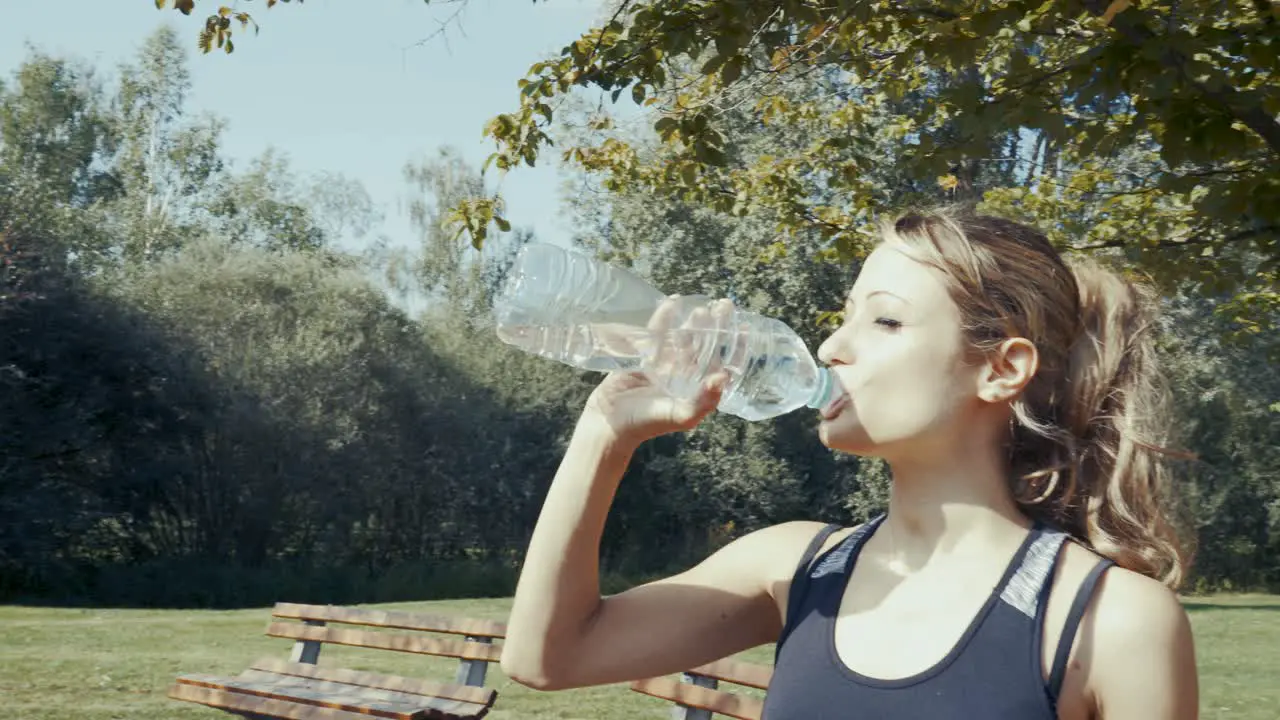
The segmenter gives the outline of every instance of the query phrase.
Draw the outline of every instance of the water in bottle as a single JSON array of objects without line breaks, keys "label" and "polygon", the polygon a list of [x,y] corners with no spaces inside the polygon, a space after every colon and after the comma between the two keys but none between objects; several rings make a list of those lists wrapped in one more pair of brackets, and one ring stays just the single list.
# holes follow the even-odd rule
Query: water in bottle
[{"label": "water in bottle", "polygon": [[598,371],[638,371],[673,396],[692,398],[709,375],[722,368],[730,378],[717,409],[750,420],[768,419],[803,407],[821,408],[833,391],[829,370],[819,367],[796,332],[780,321],[738,309],[726,301],[713,302],[703,295],[667,297],[633,272],[548,243],[523,246],[493,307],[498,336],[505,342],[525,351],[583,369]]}]

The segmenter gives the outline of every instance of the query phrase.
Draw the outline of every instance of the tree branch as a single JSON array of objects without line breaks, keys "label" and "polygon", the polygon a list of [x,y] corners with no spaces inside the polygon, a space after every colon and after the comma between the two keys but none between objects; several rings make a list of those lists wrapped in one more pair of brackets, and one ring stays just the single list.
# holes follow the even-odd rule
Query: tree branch
[{"label": "tree branch", "polygon": [[[1243,230],[1218,240],[1222,244],[1230,244],[1262,235],[1270,233],[1280,232],[1280,225],[1268,225],[1262,227]],[[1161,241],[1155,244],[1156,248],[1170,248],[1209,244],[1215,242],[1215,238],[1207,234],[1200,234],[1195,236]],[[1123,247],[1128,244],[1125,237],[1088,245],[1074,246],[1070,249],[1076,251],[1089,251],[1103,249]]]}]

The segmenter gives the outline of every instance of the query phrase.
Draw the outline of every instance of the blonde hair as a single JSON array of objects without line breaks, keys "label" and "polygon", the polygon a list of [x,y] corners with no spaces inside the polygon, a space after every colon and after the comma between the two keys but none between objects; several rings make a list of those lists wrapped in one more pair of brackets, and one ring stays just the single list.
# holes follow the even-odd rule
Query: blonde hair
[{"label": "blonde hair", "polygon": [[1090,259],[1065,261],[1042,233],[1011,220],[950,210],[908,214],[883,228],[882,237],[904,245],[920,260],[944,272],[964,321],[966,336],[976,353],[990,352],[1011,336],[1033,341],[1041,360],[1035,376],[1014,403],[1009,445],[1010,484],[1013,496],[1026,514],[1065,531],[1118,564],[1177,588],[1190,560],[1170,518],[1170,473],[1165,457],[1178,454],[1166,449],[1167,398],[1155,353],[1156,296],[1150,289],[1125,279]]}]

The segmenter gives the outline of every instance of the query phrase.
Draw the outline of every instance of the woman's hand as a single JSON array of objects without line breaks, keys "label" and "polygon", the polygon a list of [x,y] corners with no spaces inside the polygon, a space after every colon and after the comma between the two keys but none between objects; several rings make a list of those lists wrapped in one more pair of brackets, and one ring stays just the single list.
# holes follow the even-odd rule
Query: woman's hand
[{"label": "woman's hand", "polygon": [[[646,374],[638,372],[613,372],[594,390],[586,403],[580,425],[587,424],[606,430],[619,441],[635,446],[651,438],[674,432],[691,430],[719,404],[730,375],[721,369],[718,354],[712,352],[704,381],[692,399],[673,397],[652,381]],[[722,300],[696,308],[682,318],[680,297],[672,296],[656,310],[649,324],[654,338],[652,351],[645,363],[651,370],[677,377],[696,373],[710,342],[720,343],[733,309],[732,301]]]}]

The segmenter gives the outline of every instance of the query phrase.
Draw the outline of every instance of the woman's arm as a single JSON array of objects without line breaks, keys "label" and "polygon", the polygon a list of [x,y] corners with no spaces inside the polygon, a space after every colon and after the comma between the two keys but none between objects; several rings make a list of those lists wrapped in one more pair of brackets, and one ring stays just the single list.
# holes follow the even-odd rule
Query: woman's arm
[{"label": "woman's arm", "polygon": [[588,423],[579,426],[554,479],[527,552],[508,625],[501,664],[506,675],[525,685],[547,690],[613,683],[685,670],[776,639],[781,627],[775,594],[789,583],[792,569],[821,523],[797,522],[771,527],[739,538],[684,573],[605,598],[600,596],[598,558],[601,534],[617,486],[631,457],[633,447]]}]

